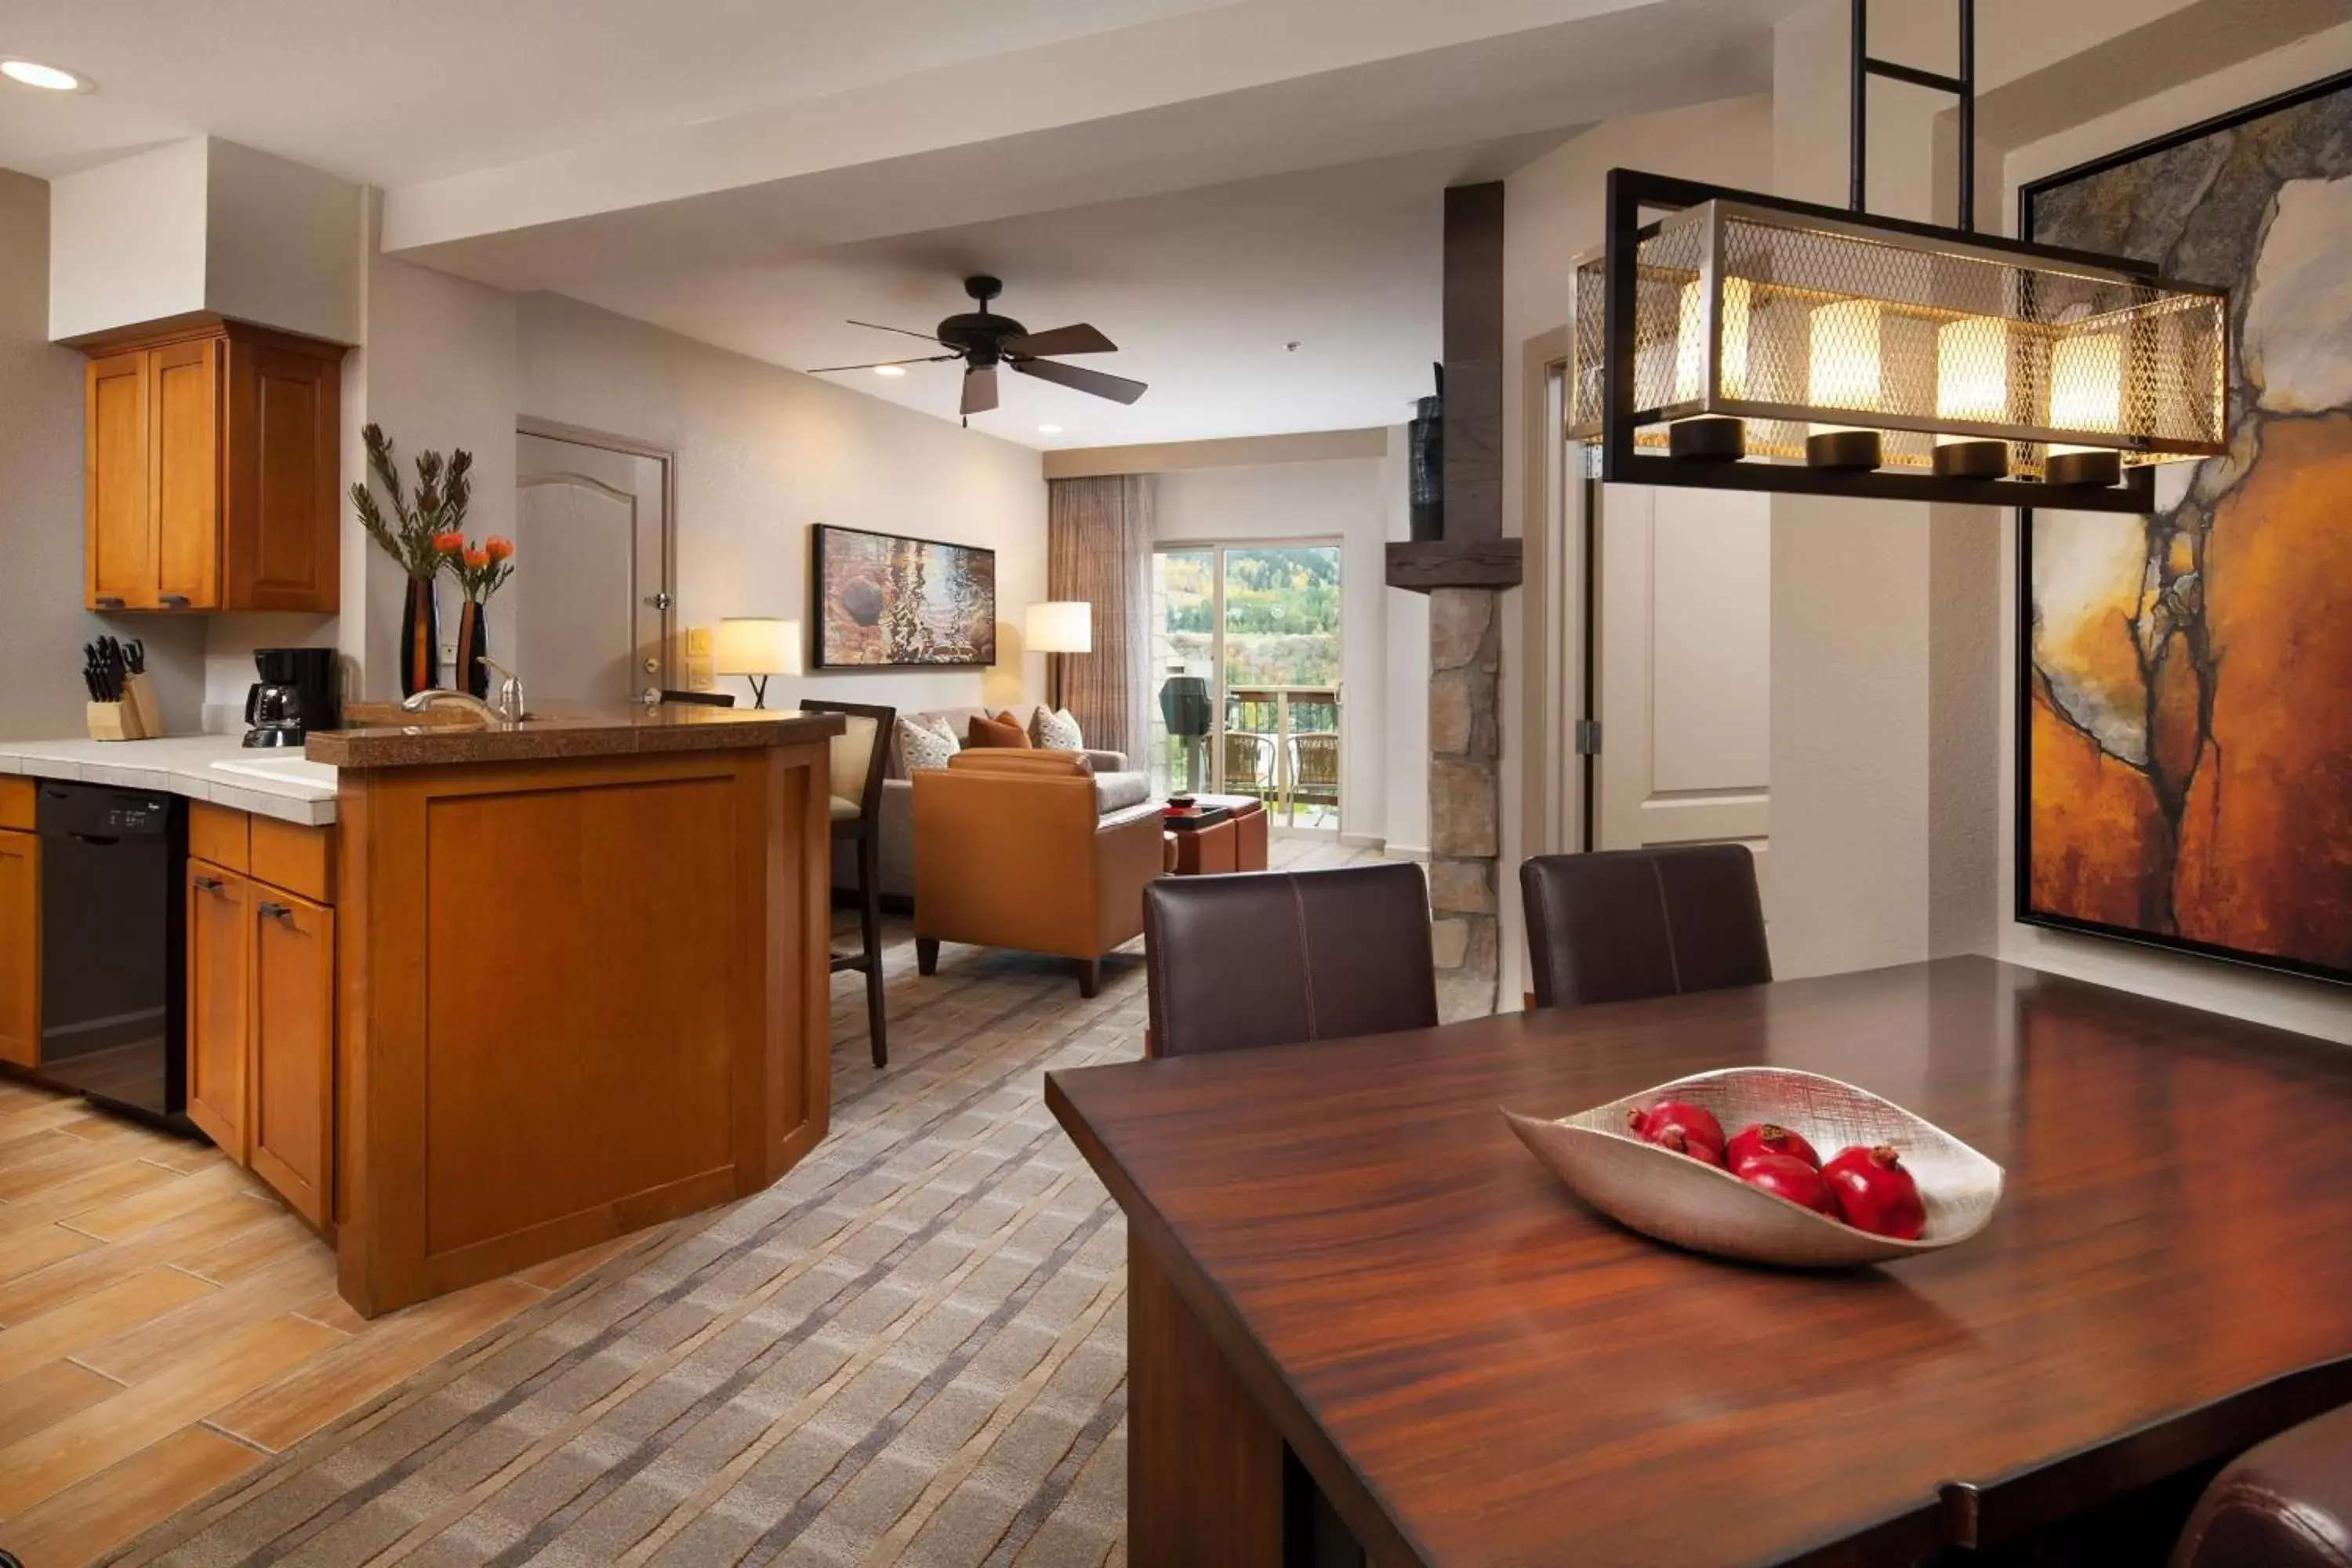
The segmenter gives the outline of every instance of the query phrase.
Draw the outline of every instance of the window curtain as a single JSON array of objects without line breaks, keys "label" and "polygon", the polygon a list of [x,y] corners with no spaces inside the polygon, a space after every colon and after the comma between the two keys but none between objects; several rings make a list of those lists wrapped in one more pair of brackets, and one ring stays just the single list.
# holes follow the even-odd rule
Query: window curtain
[{"label": "window curtain", "polygon": [[1150,742],[1150,629],[1152,486],[1147,475],[1049,479],[1048,597],[1056,601],[1083,601],[1092,605],[1092,652],[1061,655],[1064,698],[1091,748],[1123,751],[1136,769],[1146,766]]}]

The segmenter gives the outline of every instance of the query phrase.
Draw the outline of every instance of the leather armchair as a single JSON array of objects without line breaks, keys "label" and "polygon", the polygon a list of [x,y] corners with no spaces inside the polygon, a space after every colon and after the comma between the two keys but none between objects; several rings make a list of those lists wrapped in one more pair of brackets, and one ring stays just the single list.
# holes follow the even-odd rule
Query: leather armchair
[{"label": "leather armchair", "polygon": [[2203,1493],[2173,1554],[2172,1568],[2352,1568],[2352,1405],[2305,1423],[2251,1449],[2226,1467]]},{"label": "leather armchair", "polygon": [[1083,995],[1097,994],[1102,956],[1142,933],[1143,889],[1162,872],[1161,810],[1152,803],[1098,816],[1094,775],[1077,752],[969,749],[952,757],[947,769],[916,771],[912,776],[915,857],[915,920],[919,970],[933,973],[941,941],[1010,948],[1071,958],[1078,963]]}]

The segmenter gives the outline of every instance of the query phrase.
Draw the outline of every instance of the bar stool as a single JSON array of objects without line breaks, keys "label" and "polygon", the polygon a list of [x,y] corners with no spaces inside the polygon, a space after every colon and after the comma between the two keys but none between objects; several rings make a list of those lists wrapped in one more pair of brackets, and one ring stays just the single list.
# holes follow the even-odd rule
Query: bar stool
[{"label": "bar stool", "polygon": [[878,841],[882,788],[896,718],[896,708],[808,699],[797,704],[803,711],[839,714],[845,719],[845,731],[830,741],[830,811],[833,840],[854,843],[862,932],[862,951],[831,955],[831,973],[857,970],[866,976],[872,1062],[877,1068],[887,1065],[887,1051],[879,931]]}]

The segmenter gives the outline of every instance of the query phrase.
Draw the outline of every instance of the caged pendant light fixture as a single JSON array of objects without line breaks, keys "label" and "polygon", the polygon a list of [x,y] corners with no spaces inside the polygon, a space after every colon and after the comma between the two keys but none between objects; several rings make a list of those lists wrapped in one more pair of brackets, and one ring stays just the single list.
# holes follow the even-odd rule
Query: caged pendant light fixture
[{"label": "caged pendant light fixture", "polygon": [[[1604,246],[1576,259],[1568,435],[1586,445],[1590,469],[1607,481],[2117,511],[2153,510],[2152,465],[2227,452],[2228,299],[2226,290],[2165,279],[2139,262],[1974,233],[1974,0],[1959,0],[1959,74],[1948,78],[1869,57],[1866,0],[1853,0],[1849,211],[1622,169],[1609,174]],[[1958,100],[1958,227],[1872,216],[1864,209],[1866,87],[1873,74],[1951,92]]]}]

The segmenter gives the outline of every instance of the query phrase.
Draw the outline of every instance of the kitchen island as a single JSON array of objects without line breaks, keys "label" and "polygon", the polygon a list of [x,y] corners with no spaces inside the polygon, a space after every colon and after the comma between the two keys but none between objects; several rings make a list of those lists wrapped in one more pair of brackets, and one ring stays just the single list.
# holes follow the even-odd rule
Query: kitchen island
[{"label": "kitchen island", "polygon": [[828,1116],[828,740],[844,722],[833,715],[665,707],[471,729],[391,728],[314,734],[307,756],[338,769],[332,944],[335,1021],[332,1071],[313,1087],[332,1148],[316,1218],[335,1238],[341,1295],[370,1317],[768,1186],[819,1142]]}]

